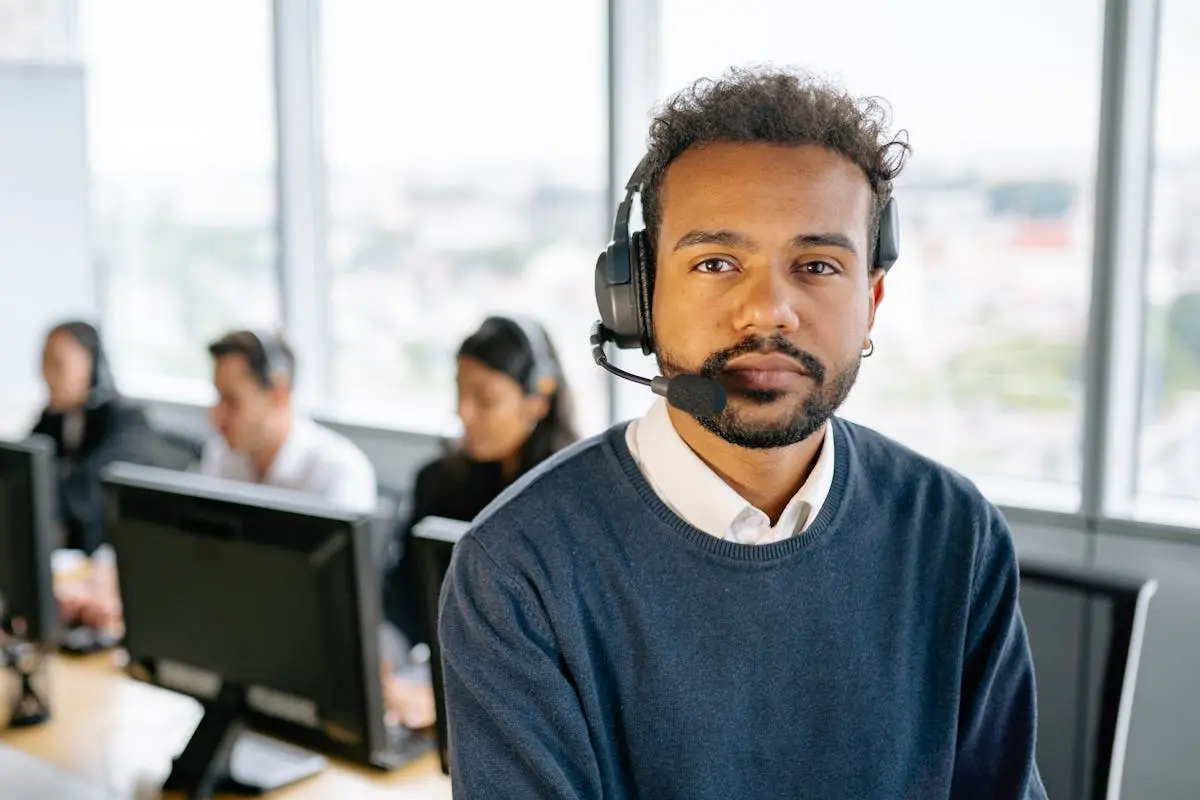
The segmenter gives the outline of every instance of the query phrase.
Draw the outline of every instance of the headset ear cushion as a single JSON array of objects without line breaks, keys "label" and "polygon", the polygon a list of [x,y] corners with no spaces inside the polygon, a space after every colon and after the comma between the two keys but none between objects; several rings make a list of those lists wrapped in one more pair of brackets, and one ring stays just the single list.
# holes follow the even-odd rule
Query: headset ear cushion
[{"label": "headset ear cushion", "polygon": [[655,346],[653,338],[652,305],[655,278],[654,267],[644,231],[637,231],[631,238],[631,247],[634,257],[636,294],[638,305],[638,320],[642,351],[647,355],[654,354]]}]

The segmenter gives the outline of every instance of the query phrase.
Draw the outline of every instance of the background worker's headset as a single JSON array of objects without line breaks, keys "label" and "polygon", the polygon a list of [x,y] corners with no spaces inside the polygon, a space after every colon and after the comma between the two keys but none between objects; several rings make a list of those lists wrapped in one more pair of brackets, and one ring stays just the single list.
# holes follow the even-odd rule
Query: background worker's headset
[{"label": "background worker's headset", "polygon": [[551,353],[548,335],[542,326],[531,319],[518,315],[489,316],[480,327],[480,332],[487,332],[489,328],[503,327],[509,330],[515,331],[531,358],[530,371],[521,386],[527,395],[542,395],[548,398],[555,392],[559,379],[559,371]]},{"label": "background worker's headset", "polygon": [[289,381],[294,381],[294,361],[285,351],[282,337],[278,334],[263,331],[249,330],[248,332],[258,344],[263,356],[260,370],[257,374],[264,386],[269,389],[275,388],[278,378],[280,374],[286,375]]},{"label": "background worker's headset", "polygon": [[[598,258],[595,269],[594,288],[600,319],[593,327],[591,338],[594,360],[600,366],[616,376],[648,387],[658,395],[666,397],[670,404],[694,416],[715,416],[723,410],[726,402],[725,390],[715,381],[698,375],[681,375],[668,379],[660,375],[651,379],[624,371],[609,362],[604,351],[605,344],[612,341],[620,349],[640,348],[644,355],[655,353],[651,312],[654,283],[654,265],[651,261],[645,230],[630,233],[629,223],[634,196],[641,192],[645,166],[644,158],[626,184],[624,198],[617,208],[611,242]],[[881,212],[875,247],[874,268],[889,271],[899,257],[899,229],[895,197],[888,200]]]}]

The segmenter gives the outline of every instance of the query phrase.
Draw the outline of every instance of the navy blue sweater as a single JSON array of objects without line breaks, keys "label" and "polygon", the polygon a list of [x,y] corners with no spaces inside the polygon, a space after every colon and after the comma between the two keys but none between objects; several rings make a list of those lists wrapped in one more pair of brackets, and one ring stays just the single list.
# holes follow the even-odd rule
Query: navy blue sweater
[{"label": "navy blue sweater", "polygon": [[998,511],[964,478],[863,427],[835,419],[836,468],[830,495],[810,528],[801,536],[762,546],[729,543],[695,529],[670,511],[647,482],[625,443],[623,425],[567,451],[521,480],[484,511],[458,546],[443,590],[440,627],[455,798],[660,798],[738,800],[787,798],[1020,800],[1045,797],[1035,764],[1035,695],[1031,657],[1017,604],[1018,572],[1009,530]]}]

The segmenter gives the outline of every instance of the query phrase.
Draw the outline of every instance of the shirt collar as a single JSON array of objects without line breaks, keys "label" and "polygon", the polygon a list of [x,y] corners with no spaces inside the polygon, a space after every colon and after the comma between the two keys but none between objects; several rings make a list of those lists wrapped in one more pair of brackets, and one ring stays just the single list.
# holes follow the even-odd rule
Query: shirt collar
[{"label": "shirt collar", "polygon": [[[719,538],[735,538],[738,531],[747,529],[745,522],[750,518],[765,519],[765,514],[747,501],[726,483],[686,444],[673,425],[665,401],[660,399],[653,404],[645,416],[635,422],[636,428],[629,437],[635,448],[635,455],[651,485],[668,506],[691,525]],[[774,529],[786,529],[782,539],[807,528],[818,515],[832,487],[835,452],[831,426],[827,421],[821,451],[807,480],[789,502]]]}]

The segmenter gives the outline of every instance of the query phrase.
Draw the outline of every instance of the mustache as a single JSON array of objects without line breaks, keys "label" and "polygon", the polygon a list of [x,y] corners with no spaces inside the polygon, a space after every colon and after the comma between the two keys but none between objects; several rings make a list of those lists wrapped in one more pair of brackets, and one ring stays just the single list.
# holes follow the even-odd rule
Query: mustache
[{"label": "mustache", "polygon": [[730,361],[738,357],[749,354],[779,354],[791,358],[801,365],[813,380],[818,383],[823,382],[826,374],[825,366],[816,356],[798,347],[781,334],[777,333],[769,337],[750,335],[729,348],[714,353],[706,359],[700,371],[703,377],[714,379],[725,371]]}]

